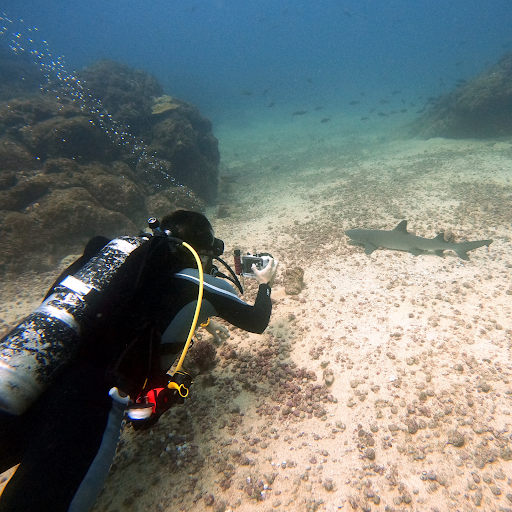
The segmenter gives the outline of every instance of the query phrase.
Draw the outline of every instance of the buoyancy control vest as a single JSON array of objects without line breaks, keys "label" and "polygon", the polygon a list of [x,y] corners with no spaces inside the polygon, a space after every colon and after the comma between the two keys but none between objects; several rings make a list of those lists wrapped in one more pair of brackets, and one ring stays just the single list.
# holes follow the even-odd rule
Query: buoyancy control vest
[{"label": "buoyancy control vest", "polygon": [[138,294],[147,284],[149,280],[161,271],[180,268],[180,249],[170,237],[147,234],[139,237],[121,237],[110,241],[73,274],[68,275],[54,285],[42,304],[0,340],[0,409],[12,414],[21,415],[42,393],[79,352],[87,333],[95,332],[98,324],[108,325],[128,305],[136,302]]}]

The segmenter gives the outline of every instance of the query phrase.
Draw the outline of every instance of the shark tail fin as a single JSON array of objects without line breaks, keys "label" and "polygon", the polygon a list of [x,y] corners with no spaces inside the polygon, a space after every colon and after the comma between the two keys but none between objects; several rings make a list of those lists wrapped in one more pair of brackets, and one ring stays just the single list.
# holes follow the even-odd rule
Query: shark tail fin
[{"label": "shark tail fin", "polygon": [[468,257],[467,252],[478,248],[484,246],[488,246],[494,241],[491,239],[489,240],[484,240],[468,242],[459,243],[454,250],[459,257],[464,260],[469,260],[469,255]]}]

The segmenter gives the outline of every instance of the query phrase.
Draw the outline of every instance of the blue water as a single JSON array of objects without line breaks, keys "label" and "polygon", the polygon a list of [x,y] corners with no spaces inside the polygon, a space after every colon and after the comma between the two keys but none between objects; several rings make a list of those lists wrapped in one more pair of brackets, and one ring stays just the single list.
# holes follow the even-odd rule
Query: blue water
[{"label": "blue water", "polygon": [[[84,0],[42,2],[38,0],[3,0],[2,9],[12,19],[22,17],[26,25],[38,26],[39,32],[49,43],[54,56],[64,54],[67,70],[80,69],[100,59],[109,58],[152,72],[169,93],[196,104],[215,123],[245,123],[256,117],[273,119],[277,116],[288,116],[295,110],[311,110],[317,105],[325,106],[328,116],[330,108],[356,116],[365,116],[370,107],[416,110],[427,96],[434,96],[452,89],[457,79],[472,77],[512,48],[512,2],[508,0],[431,0],[427,1],[409,0],[257,0],[148,0],[144,1]],[[379,100],[390,101],[383,107]]]}]

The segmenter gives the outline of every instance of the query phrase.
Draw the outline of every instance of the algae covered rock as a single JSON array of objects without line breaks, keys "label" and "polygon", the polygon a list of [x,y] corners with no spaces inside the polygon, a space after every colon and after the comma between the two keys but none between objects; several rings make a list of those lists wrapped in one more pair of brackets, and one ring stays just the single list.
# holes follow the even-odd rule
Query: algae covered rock
[{"label": "algae covered rock", "polygon": [[410,126],[413,134],[426,138],[438,137],[453,138],[482,138],[508,136],[512,134],[512,51],[503,56],[498,63],[492,66],[473,79],[462,83],[456,90],[443,96],[437,100],[434,106]]},{"label": "algae covered rock", "polygon": [[304,271],[301,267],[297,267],[292,269],[287,269],[285,272],[284,281],[285,293],[289,295],[297,295],[301,292],[305,285],[303,279],[304,275]]},{"label": "algae covered rock", "polygon": [[[19,97],[14,97],[16,89],[12,77],[0,73],[0,92],[4,91],[8,101],[0,106],[0,235],[3,241],[0,256],[0,276],[29,269],[40,271],[50,269],[66,255],[79,253],[89,238],[96,235],[112,237],[137,233],[149,216],[161,217],[180,207],[203,212],[204,201],[212,203],[216,199],[219,156],[217,140],[212,134],[210,121],[200,115],[197,107],[163,94],[163,89],[156,79],[149,74],[111,61],[103,61],[79,73],[79,77],[92,100],[77,101],[76,96],[48,94],[36,87],[29,91],[22,89]],[[0,53],[0,68],[19,69],[11,62],[5,64]],[[164,105],[158,115],[153,114],[154,104]],[[75,87],[76,83],[71,81],[68,87]],[[23,62],[23,70],[30,63]]]},{"label": "algae covered rock", "polygon": [[[147,146],[147,153],[153,156],[138,161],[137,170],[157,189],[171,187],[167,174],[179,183],[188,187],[205,202],[214,204],[217,198],[218,180],[218,168],[220,157],[217,140],[213,135],[211,122],[200,113],[198,108],[175,97],[163,94],[163,89],[156,79],[148,73],[108,60],[104,60],[79,73],[79,77],[84,78],[91,94],[100,100],[105,108],[121,126],[130,126],[130,134],[142,138]],[[164,172],[153,172],[155,158]]]}]

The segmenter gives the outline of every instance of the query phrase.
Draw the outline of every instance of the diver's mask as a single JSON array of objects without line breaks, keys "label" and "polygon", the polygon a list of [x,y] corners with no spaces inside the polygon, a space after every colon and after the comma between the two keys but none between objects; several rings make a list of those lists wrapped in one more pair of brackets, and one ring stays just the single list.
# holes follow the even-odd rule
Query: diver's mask
[{"label": "diver's mask", "polygon": [[218,257],[223,254],[224,250],[224,242],[218,238],[214,238],[212,244],[208,250],[199,252],[198,254],[202,263],[203,267],[203,271],[207,274],[211,274],[214,267],[213,264],[213,259]]},{"label": "diver's mask", "polygon": [[223,254],[224,250],[224,242],[218,238],[214,238],[212,245],[211,252],[212,256],[217,257],[218,257]]}]

